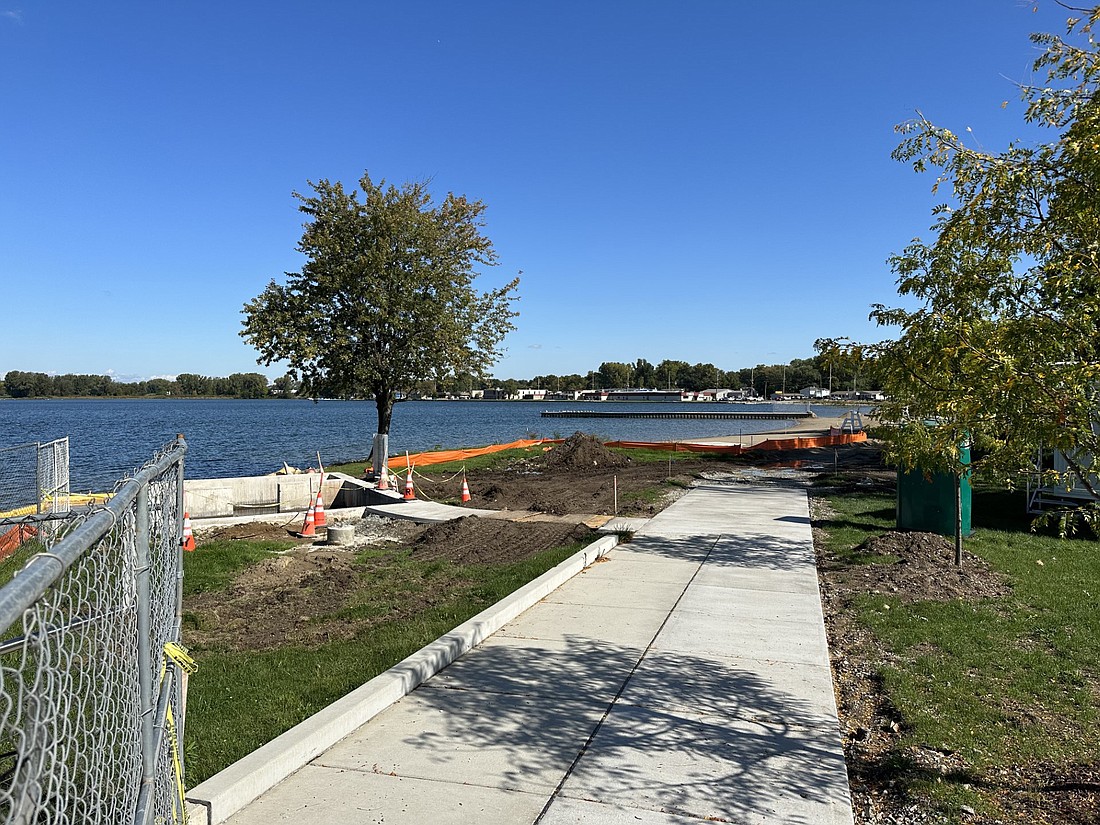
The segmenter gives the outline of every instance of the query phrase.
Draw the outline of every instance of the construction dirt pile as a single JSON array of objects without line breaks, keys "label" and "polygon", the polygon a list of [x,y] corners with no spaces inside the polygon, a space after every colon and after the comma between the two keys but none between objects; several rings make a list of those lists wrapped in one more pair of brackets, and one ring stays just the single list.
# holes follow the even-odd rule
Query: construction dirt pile
[{"label": "construction dirt pile", "polygon": [[625,455],[611,451],[594,436],[576,431],[574,434],[548,452],[545,457],[545,463],[548,468],[557,470],[566,469],[581,471],[589,471],[594,469],[624,467],[632,463]]},{"label": "construction dirt pile", "polygon": [[875,563],[861,565],[847,574],[859,580],[859,589],[863,592],[895,595],[904,602],[965,600],[972,601],[1006,595],[1009,591],[1008,583],[981,558],[966,553],[962,566],[954,566],[954,543],[952,539],[932,533],[892,531],[865,541],[858,549],[875,558]]}]

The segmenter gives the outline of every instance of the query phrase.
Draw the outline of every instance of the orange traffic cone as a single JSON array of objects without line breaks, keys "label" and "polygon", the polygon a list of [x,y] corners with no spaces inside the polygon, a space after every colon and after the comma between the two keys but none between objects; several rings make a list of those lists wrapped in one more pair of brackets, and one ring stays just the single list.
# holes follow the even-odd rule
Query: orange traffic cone
[{"label": "orange traffic cone", "polygon": [[196,542],[194,538],[189,513],[185,511],[183,519],[183,537],[181,543],[184,551],[196,551]]},{"label": "orange traffic cone", "polygon": [[380,474],[376,489],[381,490],[386,490],[390,489],[388,470],[387,466],[384,462],[382,465]]},{"label": "orange traffic cone", "polygon": [[314,504],[311,504],[306,514],[302,530],[297,535],[303,538],[316,536],[315,523]]},{"label": "orange traffic cone", "polygon": [[327,523],[321,489],[319,487],[314,506],[314,527],[326,527]]},{"label": "orange traffic cone", "polygon": [[411,467],[409,467],[405,486],[404,497],[405,500],[413,500],[416,498],[413,484],[413,477]]},{"label": "orange traffic cone", "polygon": [[467,481],[465,476],[463,476],[462,486],[461,493],[461,499],[462,503],[466,503],[471,500],[471,496]]}]

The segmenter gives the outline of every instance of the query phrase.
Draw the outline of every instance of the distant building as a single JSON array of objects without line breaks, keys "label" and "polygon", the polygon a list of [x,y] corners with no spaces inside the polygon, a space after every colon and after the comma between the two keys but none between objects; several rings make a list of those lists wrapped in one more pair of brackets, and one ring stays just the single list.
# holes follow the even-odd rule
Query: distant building
[{"label": "distant building", "polygon": [[680,390],[632,389],[613,389],[606,392],[606,397],[602,400],[616,401],[676,402],[680,402],[682,398]]},{"label": "distant building", "polygon": [[814,386],[804,388],[800,391],[800,395],[802,398],[813,399],[820,399],[829,397],[831,395],[830,390]]},{"label": "distant building", "polygon": [[697,400],[722,401],[731,400],[736,394],[734,390],[726,388],[714,388],[700,391],[697,395]]},{"label": "distant building", "polygon": [[499,388],[491,388],[483,390],[482,394],[483,400],[505,400],[509,397],[505,389]]}]

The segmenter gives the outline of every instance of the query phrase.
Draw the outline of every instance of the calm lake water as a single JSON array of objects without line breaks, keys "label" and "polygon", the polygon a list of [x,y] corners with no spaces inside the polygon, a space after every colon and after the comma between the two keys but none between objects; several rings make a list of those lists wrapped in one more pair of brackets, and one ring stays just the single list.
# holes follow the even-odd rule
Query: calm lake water
[{"label": "calm lake water", "polygon": [[[377,419],[373,402],[276,400],[91,399],[0,399],[0,448],[70,436],[70,474],[72,491],[109,490],[117,479],[141,466],[157,448],[182,431],[187,440],[186,477],[213,478],[265,474],[280,468],[283,462],[302,468],[315,464],[317,451],[326,465],[367,457]],[[686,410],[692,407],[679,404],[455,401],[408,401],[395,406],[390,437],[391,453],[477,446],[525,438],[568,436],[578,429],[604,438],[651,441],[730,435],[780,429],[787,424],[781,421],[656,420],[642,419],[541,419],[540,413],[547,409]],[[800,410],[803,406],[755,404],[722,409],[755,410]],[[810,407],[832,418],[842,413],[840,407]]]}]

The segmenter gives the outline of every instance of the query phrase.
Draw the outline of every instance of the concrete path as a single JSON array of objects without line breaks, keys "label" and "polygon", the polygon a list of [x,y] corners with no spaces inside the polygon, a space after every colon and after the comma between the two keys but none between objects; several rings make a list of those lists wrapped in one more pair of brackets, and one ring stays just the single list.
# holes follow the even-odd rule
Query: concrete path
[{"label": "concrete path", "polygon": [[235,825],[279,823],[421,823],[686,825],[703,822],[850,825],[852,818],[818,591],[805,492],[791,487],[706,483],[651,520],[632,540],[572,579],[466,655],[229,819]]}]

